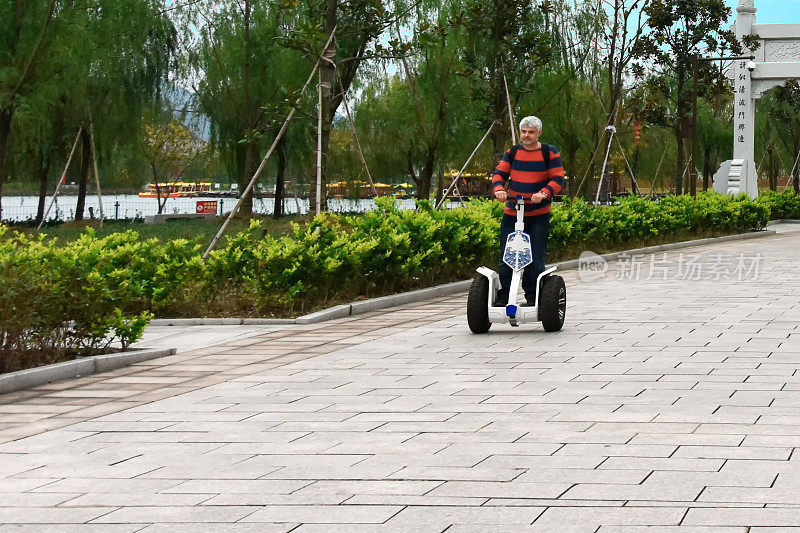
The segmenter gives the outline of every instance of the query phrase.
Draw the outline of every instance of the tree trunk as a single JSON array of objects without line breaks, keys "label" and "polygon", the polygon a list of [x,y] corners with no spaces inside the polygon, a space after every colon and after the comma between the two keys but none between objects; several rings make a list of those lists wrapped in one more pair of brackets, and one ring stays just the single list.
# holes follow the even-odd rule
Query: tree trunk
[{"label": "tree trunk", "polygon": [[49,156],[45,156],[43,152],[40,157],[39,174],[39,178],[40,184],[37,210],[36,223],[37,225],[41,223],[44,215],[45,205],[47,193],[48,183],[47,184],[52,158]]},{"label": "tree trunk", "polygon": [[90,173],[91,154],[90,139],[87,129],[83,128],[81,133],[82,151],[82,156],[79,179],[78,196],[74,219],[77,221],[83,221],[84,215],[85,202]]},{"label": "tree trunk", "polygon": [[794,191],[795,195],[800,195],[800,169],[796,169],[798,170],[795,170],[794,179]]},{"label": "tree trunk", "polygon": [[677,106],[675,130],[677,143],[677,173],[675,187],[675,194],[680,196],[683,192],[683,184],[684,172],[686,163],[685,159],[684,134],[683,128],[686,111],[686,100],[684,93],[685,80],[683,64],[679,60],[677,71]]},{"label": "tree trunk", "polygon": [[419,177],[417,195],[417,199],[429,199],[435,160],[436,149],[436,145],[429,145],[426,153],[424,165]]},{"label": "tree trunk", "polygon": [[444,174],[441,168],[437,174],[437,177],[435,189],[436,193],[435,198],[436,206],[441,202],[444,189]]},{"label": "tree trunk", "polygon": [[574,197],[577,191],[574,190],[580,182],[576,182],[576,165],[575,163],[577,155],[578,147],[575,143],[570,143],[567,149],[564,151],[566,156],[564,163],[565,173],[568,178],[565,183],[566,193],[569,197]]},{"label": "tree trunk", "polygon": [[[794,184],[793,186],[795,195],[800,195],[800,167],[797,165],[795,165],[793,179]],[[800,153],[800,149],[796,144],[794,147],[794,154]]]},{"label": "tree trunk", "polygon": [[[322,104],[321,109],[322,117],[321,144],[321,166],[320,170],[321,182],[321,195],[320,202],[322,212],[327,209],[326,197],[327,167],[332,124],[338,104],[341,100],[341,94],[335,102],[334,94],[338,92],[333,88],[338,87],[335,63],[336,59],[336,51],[335,42],[332,42],[326,53],[330,61],[325,60],[320,63],[320,82],[327,85],[322,87]],[[331,35],[338,22],[338,0],[325,0],[326,35]],[[309,210],[314,213],[316,202],[316,175],[311,187]],[[340,72],[343,87],[346,92],[350,85],[345,78],[344,74]]]},{"label": "tree trunk", "polygon": [[768,174],[769,182],[769,187],[771,191],[777,191],[777,174],[778,170],[775,163],[775,157],[773,148],[769,146],[768,150],[769,166]]},{"label": "tree trunk", "polygon": [[682,133],[679,125],[676,130],[677,150],[677,168],[676,170],[677,174],[675,178],[675,195],[682,195],[682,189],[685,166],[685,153]]},{"label": "tree trunk", "polygon": [[285,173],[287,164],[286,149],[286,144],[285,137],[282,137],[277,147],[278,165],[275,189],[273,218],[276,220],[280,219],[283,214],[283,207],[284,189]]},{"label": "tree trunk", "polygon": [[703,191],[707,191],[711,180],[711,149],[710,145],[706,147],[704,151],[703,172]]},{"label": "tree trunk", "polygon": [[0,221],[2,221],[2,202],[3,186],[6,180],[8,171],[6,166],[7,158],[7,149],[10,132],[12,117],[11,111],[4,111],[0,113]]},{"label": "tree trunk", "polygon": [[[254,141],[245,142],[245,157],[243,174],[240,176],[239,187],[240,195],[243,195],[258,166],[257,159],[257,143]],[[241,204],[239,212],[246,216],[252,215],[253,195],[253,191],[244,198]]]}]

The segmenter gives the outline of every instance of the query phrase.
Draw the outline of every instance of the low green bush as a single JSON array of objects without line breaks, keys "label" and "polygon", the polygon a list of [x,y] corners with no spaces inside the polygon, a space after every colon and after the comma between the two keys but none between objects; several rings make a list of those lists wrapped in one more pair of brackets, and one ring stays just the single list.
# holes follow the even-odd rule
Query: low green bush
[{"label": "low green bush", "polygon": [[755,202],[770,208],[770,220],[787,219],[800,219],[800,196],[795,195],[793,191],[788,190],[783,192],[765,191],[760,192]]},{"label": "low green bush", "polygon": [[56,361],[68,353],[96,353],[106,348],[117,338],[125,347],[139,338],[145,325],[152,315],[145,288],[156,278],[146,279],[130,268],[136,261],[135,249],[147,246],[147,242],[137,242],[138,236],[133,232],[112,235],[104,239],[97,239],[90,230],[77,241],[60,246],[56,240],[45,242],[43,238],[32,239],[22,234],[10,234],[5,227],[0,227],[0,372],[14,370],[25,366],[22,360],[28,357]]},{"label": "low green bush", "polygon": [[[101,349],[116,338],[125,346],[136,341],[151,316],[292,315],[338,302],[415,288],[466,277],[480,264],[496,264],[498,248],[497,236],[502,209],[500,202],[472,201],[461,208],[434,210],[429,202],[419,201],[417,211],[399,211],[390,197],[377,200],[377,209],[362,215],[321,214],[306,224],[293,224],[290,235],[266,236],[261,222],[253,221],[249,228],[231,236],[202,263],[200,240],[141,238],[135,230],[98,237],[91,228],[75,240],[63,244],[56,239],[34,238],[0,228],[0,371],[13,367],[10,354],[34,350],[57,352],[79,349]],[[604,251],[717,233],[739,232],[763,228],[771,216],[800,217],[800,201],[792,194],[763,194],[755,202],[743,195],[734,197],[702,192],[696,198],[671,196],[658,201],[629,197],[612,206],[594,207],[583,201],[568,199],[553,207],[549,252],[551,260],[575,255],[585,249]]]}]

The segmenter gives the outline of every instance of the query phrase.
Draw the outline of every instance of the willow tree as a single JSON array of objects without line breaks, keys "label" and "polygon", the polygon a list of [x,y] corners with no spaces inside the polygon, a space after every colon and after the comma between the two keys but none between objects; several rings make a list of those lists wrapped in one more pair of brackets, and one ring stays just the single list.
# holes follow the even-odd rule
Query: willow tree
[{"label": "willow tree", "polygon": [[[261,161],[264,141],[273,141],[268,135],[276,132],[283,119],[297,100],[297,92],[308,75],[309,67],[300,53],[283,45],[278,38],[284,32],[291,31],[291,25],[295,23],[277,3],[264,0],[244,0],[238,3],[222,4],[215,2],[200,3],[198,7],[202,24],[199,41],[192,55],[192,64],[201,80],[197,87],[197,97],[200,108],[210,118],[212,125],[212,139],[222,152],[232,174],[237,176],[240,190],[244,189],[253,176]],[[241,213],[252,214],[252,195],[241,204]],[[286,148],[285,144],[280,147],[279,158],[283,158]],[[281,171],[286,167],[283,161]]]},{"label": "willow tree", "polygon": [[[457,74],[463,70],[460,57],[466,43],[464,27],[452,24],[452,20],[463,17],[460,5],[455,2],[434,5],[418,4],[414,13],[415,19],[428,21],[414,27],[413,41],[415,54],[411,57],[403,57],[401,61],[410,98],[411,114],[415,119],[416,128],[415,135],[418,139],[421,159],[418,166],[420,172],[411,174],[417,185],[417,197],[421,199],[429,198],[435,170],[439,166],[438,153],[445,142],[448,132],[453,130],[456,119],[453,112],[468,96],[465,79]],[[441,193],[441,187],[436,187],[437,198]]]},{"label": "willow tree", "polygon": [[[321,112],[322,116],[321,141],[322,163],[320,171],[323,195],[327,180],[330,139],[334,121],[346,94],[354,83],[364,62],[376,58],[396,57],[408,48],[395,41],[383,45],[376,40],[398,19],[403,20],[408,11],[404,0],[395,0],[391,6],[387,0],[301,0],[297,2],[287,2],[283,4],[296,6],[292,12],[295,22],[292,31],[284,34],[285,44],[304,52],[309,60],[309,68],[320,55],[327,39],[335,30],[335,40],[326,52],[326,60],[320,64],[320,80],[323,84]],[[312,196],[315,197],[315,190],[312,186]]]},{"label": "willow tree", "polygon": [[551,7],[550,3],[521,2],[509,0],[465,0],[463,16],[456,20],[457,24],[463,25],[469,37],[463,50],[464,74],[470,81],[474,103],[484,111],[484,125],[496,124],[491,134],[495,159],[499,160],[505,150],[511,131],[506,94],[506,84],[513,108],[528,93],[535,89],[530,82],[537,69],[554,67],[552,62],[558,59],[554,54]]},{"label": "willow tree", "polygon": [[[9,174],[8,144],[14,136],[18,145],[33,144],[27,147],[27,153],[39,157],[44,167],[50,164],[42,150],[55,150],[54,161],[62,150],[61,138],[65,131],[76,132],[81,123],[89,124],[91,111],[97,123],[98,141],[110,148],[119,146],[116,140],[127,138],[129,144],[141,116],[141,105],[153,99],[165,77],[174,31],[166,15],[163,2],[155,0],[87,0],[83,2],[52,0],[19,0],[0,4],[0,191]],[[87,179],[89,165],[83,164],[83,180]],[[46,190],[46,172],[42,172],[45,182],[41,190]],[[84,146],[84,162],[90,151]],[[51,137],[48,141],[45,134],[49,128]],[[47,128],[47,123],[59,126]],[[29,135],[32,128],[37,134]]]},{"label": "willow tree", "polygon": [[76,7],[73,2],[54,0],[18,0],[0,3],[0,203],[4,183],[10,177],[8,150],[15,119],[19,113],[35,113],[41,109],[40,103],[44,94],[58,90],[58,76],[75,61],[86,44],[82,26],[83,7]]}]

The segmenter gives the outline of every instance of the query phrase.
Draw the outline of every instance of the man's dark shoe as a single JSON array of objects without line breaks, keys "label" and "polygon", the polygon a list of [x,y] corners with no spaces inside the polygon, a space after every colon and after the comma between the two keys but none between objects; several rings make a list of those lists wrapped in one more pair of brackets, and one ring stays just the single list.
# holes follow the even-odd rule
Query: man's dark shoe
[{"label": "man's dark shoe", "polygon": [[504,307],[507,305],[508,301],[508,297],[506,297],[498,296],[494,301],[492,304],[493,307]]}]

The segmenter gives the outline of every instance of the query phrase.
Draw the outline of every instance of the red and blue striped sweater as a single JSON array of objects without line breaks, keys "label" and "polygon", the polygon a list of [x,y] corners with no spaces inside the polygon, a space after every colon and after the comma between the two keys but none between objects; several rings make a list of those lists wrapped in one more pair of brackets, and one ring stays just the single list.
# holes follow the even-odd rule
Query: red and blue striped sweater
[{"label": "red and blue striped sweater", "polygon": [[[546,169],[541,147],[534,150],[527,150],[520,144],[512,163],[511,158],[511,149],[506,152],[493,174],[493,188],[495,192],[504,188],[504,184],[510,179],[508,191],[508,198],[504,212],[510,215],[516,215],[516,197],[521,194],[526,200],[525,209],[525,217],[550,213],[552,197],[564,188],[564,173],[562,161],[559,153],[554,146],[546,145],[550,152],[549,168]],[[534,194],[545,190],[548,198],[537,204],[531,203],[528,199]]]}]

